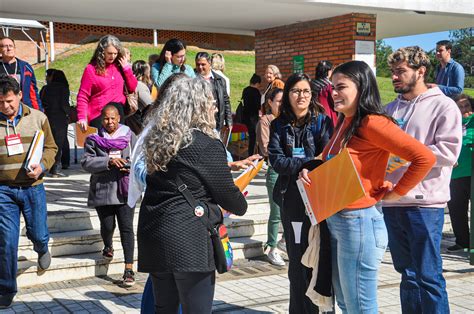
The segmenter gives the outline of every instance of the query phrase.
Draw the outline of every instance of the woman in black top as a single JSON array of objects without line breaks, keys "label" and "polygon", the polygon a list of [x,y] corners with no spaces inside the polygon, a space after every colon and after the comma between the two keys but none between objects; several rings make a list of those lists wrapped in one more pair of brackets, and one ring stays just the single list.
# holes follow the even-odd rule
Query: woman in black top
[{"label": "woman in black top", "polygon": [[[321,105],[316,101],[317,95],[312,91],[310,79],[306,74],[293,74],[288,79],[284,87],[280,116],[271,122],[270,141],[268,147],[270,165],[279,175],[273,191],[273,199],[280,206],[281,216],[289,261],[288,275],[290,283],[290,299],[289,312],[296,314],[317,313],[318,309],[305,294],[310,283],[312,271],[301,263],[302,257],[308,247],[308,236],[311,223],[305,212],[305,208],[296,183],[300,171],[306,163],[313,160],[322,153],[323,149],[328,142],[333,130],[332,122],[323,112]],[[326,225],[323,221],[320,225],[321,237],[321,245],[319,259],[318,277],[315,289],[317,293],[327,297],[331,296],[331,273],[330,269],[329,232]]]},{"label": "woman in black top", "polygon": [[261,78],[257,74],[253,74],[252,78],[250,80],[250,85],[245,88],[242,93],[243,109],[243,121],[246,125],[248,130],[249,137],[248,156],[254,155],[255,146],[256,142],[256,126],[259,120],[259,116],[261,96],[259,89],[260,88]]},{"label": "woman in black top", "polygon": [[[160,313],[177,313],[178,305],[182,305],[183,313],[211,313],[215,282],[215,265],[210,236],[200,217],[204,214],[209,216],[212,223],[222,222],[222,215],[216,204],[237,215],[242,215],[246,212],[247,204],[242,194],[234,184],[227,162],[225,148],[215,132],[214,104],[210,85],[203,80],[184,77],[171,83],[149,121],[152,125],[144,140],[144,149],[147,171],[145,196],[141,204],[138,227],[138,271],[150,273],[153,283],[155,302],[155,312]],[[191,207],[183,195],[178,189],[177,179],[178,175],[196,200],[210,205],[204,212]]]},{"label": "woman in black top", "polygon": [[[68,82],[63,71],[54,69],[48,69],[46,72],[46,77],[47,85],[42,88],[40,92],[40,97],[51,127],[55,142],[58,148],[55,160],[55,163],[50,170],[50,174],[54,177],[66,176],[58,170],[61,163],[63,147],[67,140],[68,116],[70,112],[70,107],[69,98],[70,94]],[[63,168],[67,168],[69,165],[69,161],[67,164],[63,164]]]}]

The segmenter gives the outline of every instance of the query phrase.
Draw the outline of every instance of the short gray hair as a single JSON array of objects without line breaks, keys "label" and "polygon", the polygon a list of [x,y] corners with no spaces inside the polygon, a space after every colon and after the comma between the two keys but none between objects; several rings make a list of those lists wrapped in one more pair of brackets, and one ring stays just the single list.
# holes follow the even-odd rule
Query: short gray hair
[{"label": "short gray hair", "polygon": [[151,174],[155,171],[167,171],[167,164],[176,156],[180,149],[184,148],[190,145],[193,138],[192,134],[194,130],[198,130],[207,135],[213,138],[219,138],[214,130],[216,125],[213,108],[214,108],[214,100],[210,84],[206,81],[198,78],[181,77],[174,80],[164,92],[158,106],[151,114],[148,118],[151,127],[144,140],[144,147],[147,172]]}]

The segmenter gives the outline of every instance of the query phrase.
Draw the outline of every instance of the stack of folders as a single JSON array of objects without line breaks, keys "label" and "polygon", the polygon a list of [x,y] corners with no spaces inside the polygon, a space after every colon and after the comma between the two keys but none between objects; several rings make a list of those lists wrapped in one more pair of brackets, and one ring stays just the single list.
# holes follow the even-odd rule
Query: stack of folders
[{"label": "stack of folders", "polygon": [[315,225],[335,214],[347,206],[365,196],[365,192],[363,186],[352,159],[347,148],[345,148],[336,156],[332,158],[315,169],[308,174],[311,181],[311,185],[306,185],[299,178],[297,181],[298,188],[305,206],[306,212],[312,224]]},{"label": "stack of folders", "polygon": [[44,132],[41,130],[37,130],[39,131],[36,131],[32,142],[29,149],[24,168],[28,171],[33,171],[33,170],[30,165],[39,165],[41,162],[42,157],[43,153],[44,143]]}]

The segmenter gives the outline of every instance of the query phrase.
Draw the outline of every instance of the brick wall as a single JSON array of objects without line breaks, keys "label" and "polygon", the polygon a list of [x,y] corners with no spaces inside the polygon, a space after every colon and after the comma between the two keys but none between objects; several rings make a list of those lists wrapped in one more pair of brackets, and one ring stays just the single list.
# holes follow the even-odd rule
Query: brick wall
[{"label": "brick wall", "polygon": [[[355,52],[355,40],[375,41],[376,27],[376,15],[353,13],[345,15],[324,19],[298,23],[256,31],[255,38],[256,73],[263,75],[268,64],[273,64],[279,67],[284,79],[293,73],[293,57],[299,55],[304,55],[304,72],[313,77],[317,63],[321,60],[329,60],[335,65],[348,61],[353,60]],[[363,22],[370,23],[371,31],[370,36],[356,36],[356,22]]]},{"label": "brick wall", "polygon": [[[58,54],[77,45],[96,41],[101,37],[107,34],[113,34],[123,41],[153,43],[153,29],[147,29],[90,25],[63,23],[54,23],[55,54]],[[172,38],[178,38],[183,40],[187,44],[209,49],[226,50],[254,50],[254,36],[248,36],[214,33],[165,30],[158,30],[158,42],[161,44]],[[15,39],[17,47],[17,56],[32,63],[38,62],[38,52],[35,45],[28,40],[20,31],[12,30],[10,36]],[[35,30],[27,32],[32,36],[35,41],[40,42],[39,32]],[[41,22],[47,27],[49,26],[48,22]],[[42,54],[42,58],[44,61],[44,55]]]}]

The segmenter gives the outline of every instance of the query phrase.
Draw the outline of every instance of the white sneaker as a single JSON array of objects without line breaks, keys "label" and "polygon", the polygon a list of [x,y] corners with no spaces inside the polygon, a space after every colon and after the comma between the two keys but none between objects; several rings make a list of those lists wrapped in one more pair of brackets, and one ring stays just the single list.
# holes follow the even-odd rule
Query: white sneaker
[{"label": "white sneaker", "polygon": [[282,251],[286,253],[287,253],[286,244],[285,240],[286,239],[282,238],[277,242],[277,248]]},{"label": "white sneaker", "polygon": [[285,262],[278,252],[277,252],[275,248],[271,248],[268,254],[267,255],[269,260],[271,264],[278,266],[285,266]]}]

